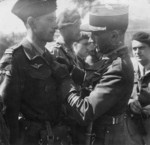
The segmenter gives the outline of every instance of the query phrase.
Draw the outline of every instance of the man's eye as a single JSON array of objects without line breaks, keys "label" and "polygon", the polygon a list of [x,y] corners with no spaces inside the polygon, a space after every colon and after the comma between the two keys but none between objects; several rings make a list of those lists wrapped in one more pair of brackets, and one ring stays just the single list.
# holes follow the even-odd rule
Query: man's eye
[{"label": "man's eye", "polygon": [[94,32],[93,35],[98,36],[99,33],[98,32]]},{"label": "man's eye", "polygon": [[134,51],[138,49],[135,47],[132,48]]}]

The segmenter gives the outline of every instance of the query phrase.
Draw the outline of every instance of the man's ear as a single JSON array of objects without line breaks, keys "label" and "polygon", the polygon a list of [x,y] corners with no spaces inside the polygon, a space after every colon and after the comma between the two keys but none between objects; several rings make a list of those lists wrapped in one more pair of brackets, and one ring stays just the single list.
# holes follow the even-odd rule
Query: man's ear
[{"label": "man's ear", "polygon": [[27,18],[27,24],[33,31],[35,27],[35,22],[33,16],[32,18],[31,16]]},{"label": "man's ear", "polygon": [[111,41],[113,45],[116,45],[119,40],[119,32],[117,30],[113,30],[111,33]]}]

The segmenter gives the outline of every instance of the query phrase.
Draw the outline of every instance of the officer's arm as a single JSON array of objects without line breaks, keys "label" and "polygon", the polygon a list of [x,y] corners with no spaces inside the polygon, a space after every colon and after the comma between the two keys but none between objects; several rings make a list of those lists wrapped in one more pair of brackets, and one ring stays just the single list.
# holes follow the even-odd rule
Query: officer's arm
[{"label": "officer's arm", "polygon": [[6,108],[5,109],[5,114],[4,114],[6,119],[6,123],[7,123],[10,130],[10,139],[11,143],[14,143],[16,141],[18,134],[18,118],[20,105],[19,90],[19,77],[17,70],[16,65],[14,61],[15,60],[10,60],[13,59],[6,55],[3,55],[5,56],[1,59],[0,68],[0,96],[3,101]]},{"label": "officer's arm", "polygon": [[70,107],[72,108],[76,115],[76,118],[80,118],[79,122],[80,121],[88,122],[90,121],[97,118],[109,110],[110,110],[110,108],[114,106],[116,102],[120,99],[120,96],[122,88],[120,87],[124,86],[122,84],[122,74],[120,70],[114,66],[114,68],[104,74],[103,74],[102,78],[91,93],[90,94],[89,96],[83,99],[82,99],[75,93],[70,92],[68,96],[67,101]]},{"label": "officer's arm", "polygon": [[150,73],[148,73],[141,79],[140,84],[140,88],[139,86],[140,89],[140,93],[139,91],[140,96],[139,94],[138,99],[142,106],[150,105]]}]

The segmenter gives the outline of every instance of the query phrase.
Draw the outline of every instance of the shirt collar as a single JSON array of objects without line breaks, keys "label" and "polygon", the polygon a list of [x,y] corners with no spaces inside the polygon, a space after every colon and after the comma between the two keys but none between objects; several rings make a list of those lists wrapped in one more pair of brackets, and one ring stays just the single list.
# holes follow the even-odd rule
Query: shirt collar
[{"label": "shirt collar", "polygon": [[27,56],[29,60],[35,59],[36,57],[41,56],[39,52],[37,50],[33,45],[33,44],[30,43],[28,39],[24,39],[22,42],[23,48],[24,51],[26,56]]},{"label": "shirt collar", "polygon": [[73,48],[71,48],[67,47],[65,42],[63,36],[60,35],[57,40],[56,42],[62,46],[64,50],[68,53],[73,53],[74,54]]},{"label": "shirt collar", "polygon": [[120,46],[122,47],[118,47],[118,48],[114,50],[109,53],[103,55],[102,58],[103,59],[109,59],[115,56],[118,56],[120,54],[127,54],[128,52],[128,48],[125,46]]}]

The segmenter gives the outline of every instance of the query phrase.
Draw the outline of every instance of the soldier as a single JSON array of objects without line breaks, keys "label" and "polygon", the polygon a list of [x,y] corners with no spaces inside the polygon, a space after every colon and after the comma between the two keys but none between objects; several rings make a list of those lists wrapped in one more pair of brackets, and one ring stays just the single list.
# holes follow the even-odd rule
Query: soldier
[{"label": "soldier", "polygon": [[150,144],[150,138],[149,140],[150,134],[150,130],[149,132],[150,126],[150,121],[149,119],[150,115],[150,111],[149,107],[150,103],[150,94],[149,90],[150,76],[149,74],[150,70],[150,34],[145,32],[138,32],[133,35],[132,40],[132,50],[134,58],[132,58],[132,62],[133,62],[135,76],[134,81],[134,85],[133,92],[129,101],[129,106],[128,115],[129,115],[128,119],[129,133],[131,136],[131,140],[133,141],[134,145],[146,145]]},{"label": "soldier", "polygon": [[[57,21],[58,28],[60,32],[60,36],[57,40],[55,46],[55,47],[50,48],[51,53],[54,55],[59,63],[66,64],[70,73],[71,78],[72,78],[76,85],[77,89],[77,90],[81,90],[81,85],[82,85],[85,73],[83,68],[82,70],[80,67],[80,63],[73,49],[73,43],[78,41],[80,37],[80,28],[81,20],[79,12],[75,9],[66,9],[64,10],[58,14]],[[66,122],[71,128],[71,132],[70,133],[72,136],[73,144],[79,144],[79,140],[78,139],[80,131],[78,133],[78,129],[79,127],[75,120],[71,117],[69,116],[70,112],[66,110],[66,106],[64,106],[64,115],[66,119],[65,123]]]},{"label": "soldier", "polygon": [[0,62],[0,68],[1,72],[0,76],[1,84],[1,97],[4,101],[6,107],[5,114],[6,121],[10,130],[10,143],[14,145],[50,145],[54,143],[61,144],[70,144],[70,139],[67,134],[68,128],[60,122],[61,118],[61,108],[62,100],[60,94],[65,96],[70,88],[72,82],[69,78],[69,74],[67,68],[65,69],[64,65],[61,65],[53,59],[52,55],[45,49],[46,42],[51,42],[56,28],[57,28],[55,11],[56,9],[56,4],[55,0],[18,0],[15,4],[12,10],[13,13],[21,19],[24,23],[27,29],[27,35],[25,39],[19,44],[13,47],[6,50]]},{"label": "soldier", "polygon": [[65,58],[68,63],[71,64],[77,64],[77,59],[74,51],[72,46],[74,42],[78,41],[78,40],[80,36],[80,23],[81,25],[80,19],[80,15],[78,11],[74,9],[72,10],[66,9],[58,15],[57,20],[58,28],[61,34],[57,41],[56,47],[53,47],[52,50],[52,54],[53,52],[56,57],[60,57],[58,56]]},{"label": "soldier", "polygon": [[65,9],[58,15],[57,20],[58,28],[60,32],[60,36],[57,40],[55,47],[53,47],[50,49],[51,53],[55,55],[58,61],[61,63],[67,64],[69,72],[72,77],[72,78],[77,85],[77,86],[81,85],[83,81],[84,71],[85,70],[81,70],[79,65],[79,61],[73,49],[73,43],[79,40],[80,36],[80,25],[81,23],[80,16],[79,12],[75,9]]},{"label": "soldier", "polygon": [[[67,104],[70,110],[72,110],[73,114],[77,120],[84,124],[90,123],[89,130],[87,136],[91,134],[91,129],[95,135],[94,145],[105,145],[103,144],[111,145],[129,145],[128,138],[126,122],[126,118],[125,111],[127,107],[128,101],[131,95],[133,87],[133,80],[134,78],[133,67],[129,56],[127,47],[124,46],[124,35],[128,25],[128,8],[129,7],[115,4],[113,5],[106,5],[96,6],[92,8],[89,18],[90,24],[83,30],[92,31],[93,36],[94,40],[98,46],[99,51],[104,55],[100,61],[101,62],[96,63],[91,70],[86,76],[84,84],[91,89],[91,93],[84,98],[80,97],[77,92],[73,91],[69,93],[66,99]],[[93,123],[93,130],[91,128]],[[88,140],[87,144],[90,144]]]}]

